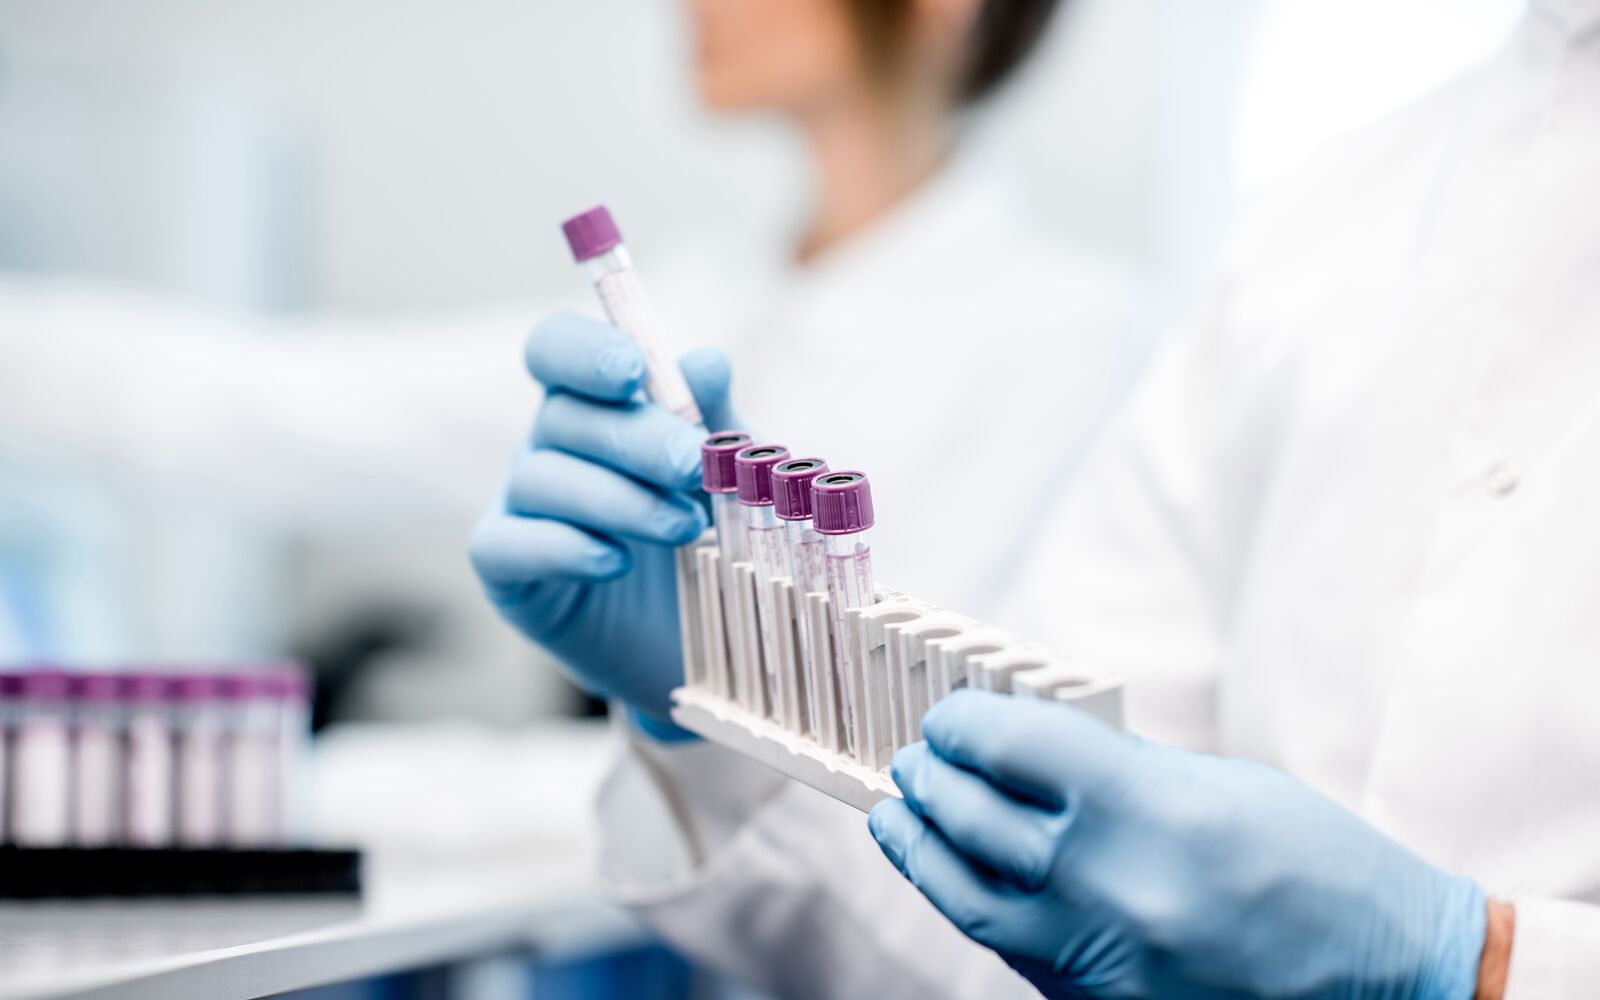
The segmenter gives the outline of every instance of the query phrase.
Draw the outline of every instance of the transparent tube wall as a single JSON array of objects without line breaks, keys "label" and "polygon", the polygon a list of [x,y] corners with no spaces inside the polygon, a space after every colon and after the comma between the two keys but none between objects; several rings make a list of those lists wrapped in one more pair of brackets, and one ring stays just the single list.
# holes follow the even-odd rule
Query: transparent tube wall
[{"label": "transparent tube wall", "polygon": [[730,493],[722,494],[711,494],[712,513],[724,572],[731,573],[732,563],[749,561],[748,534],[743,506],[738,502],[736,494]]},{"label": "transparent tube wall", "polygon": [[[845,618],[847,610],[870,606],[875,600],[869,539],[869,531],[825,535],[825,572],[832,616],[831,630],[835,649],[836,683],[841,695],[841,711],[846,733],[854,733],[853,719],[855,707],[850,694],[848,679],[852,671],[854,653],[846,639]],[[853,735],[849,738],[851,753],[858,752]]]},{"label": "transparent tube wall", "polygon": [[626,247],[620,245],[583,262],[610,321],[631,336],[644,353],[647,367],[647,392],[653,401],[695,426],[703,426],[703,418],[660,325],[651,309]]},{"label": "transparent tube wall", "polygon": [[777,517],[773,504],[746,506],[748,545],[757,575],[757,605],[762,645],[767,703],[773,707],[774,716],[780,720],[783,716],[782,694],[778,680],[778,654],[779,634],[775,608],[772,601],[771,580],[784,575],[786,559],[786,535],[783,522]]},{"label": "transparent tube wall", "polygon": [[785,573],[795,584],[802,666],[806,684],[807,722],[813,735],[820,731],[820,707],[815,696],[819,690],[816,672],[816,659],[811,640],[810,607],[805,595],[827,591],[824,549],[824,536],[815,531],[812,519],[786,521]]}]

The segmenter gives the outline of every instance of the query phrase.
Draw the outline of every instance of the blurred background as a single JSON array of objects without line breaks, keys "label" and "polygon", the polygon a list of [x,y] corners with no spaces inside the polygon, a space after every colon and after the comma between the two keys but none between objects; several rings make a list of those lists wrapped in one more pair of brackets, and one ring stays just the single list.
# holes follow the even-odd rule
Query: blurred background
[{"label": "blurred background", "polygon": [[[482,602],[462,552],[465,532],[534,411],[531,389],[522,405],[518,342],[530,322],[557,305],[594,309],[555,227],[560,218],[603,199],[619,214],[648,281],[686,243],[757,246],[792,227],[805,180],[793,139],[770,121],[709,117],[695,102],[685,12],[665,0],[588,0],[584,3],[197,0],[0,0],[0,391],[12,402],[0,404],[0,654],[11,660],[207,659],[290,654],[310,659],[322,678],[324,714],[363,719],[469,718],[508,725],[585,706]],[[973,121],[974,147],[1015,167],[1042,221],[1123,257],[1159,281],[1166,317],[1178,317],[1209,270],[1248,191],[1290,170],[1327,138],[1365,123],[1494,51],[1520,12],[1521,0],[1195,0],[1075,0],[1019,79]],[[295,461],[296,447],[367,427],[359,392],[334,377],[371,347],[412,357],[410,365],[362,367],[424,408],[437,382],[500,372],[481,414],[440,414],[426,425],[459,441],[448,464],[347,486],[348,470]],[[292,454],[217,454],[209,476],[149,460],[150,440],[180,448],[209,426],[202,393],[178,413],[158,399],[121,400],[154,427],[127,428],[96,410],[135,390],[116,375],[176,341],[171,379],[204,379],[205,364],[183,371],[193,353],[259,352],[261,399],[305,412],[304,427],[247,428],[240,445]],[[288,399],[272,394],[273,343],[326,343],[330,379]],[[480,367],[432,361],[449,356],[485,358]],[[63,369],[76,372],[66,386],[42,384]]]},{"label": "blurred background", "polygon": [[[521,342],[532,322],[557,307],[598,312],[556,224],[602,200],[618,215],[648,286],[662,288],[694,246],[732,258],[793,239],[809,184],[799,143],[773,119],[709,116],[696,99],[688,18],[671,0],[586,0],[582,3],[389,0],[0,0],[0,663],[204,663],[296,657],[316,671],[321,742],[316,800],[326,836],[386,844],[403,857],[583,853],[592,840],[585,801],[604,769],[604,733],[569,719],[600,711],[493,614],[468,566],[464,538],[530,423],[537,399],[521,368]],[[1255,190],[1292,171],[1325,141],[1366,124],[1495,52],[1520,14],[1523,0],[1071,0],[1019,78],[970,117],[968,156],[1005,164],[1040,224],[1141,274],[1160,324],[1178,324],[1225,248],[1231,224]],[[651,947],[602,971],[619,995],[682,995],[682,960]],[[423,978],[376,993],[316,995],[464,996]],[[702,339],[693,328],[673,330],[681,347]]]}]

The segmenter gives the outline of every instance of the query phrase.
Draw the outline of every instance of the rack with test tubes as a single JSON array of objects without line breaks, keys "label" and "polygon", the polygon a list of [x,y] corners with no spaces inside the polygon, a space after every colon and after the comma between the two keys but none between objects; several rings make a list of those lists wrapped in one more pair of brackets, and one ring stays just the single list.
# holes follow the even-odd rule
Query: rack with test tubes
[{"label": "rack with test tubes", "polygon": [[713,530],[676,553],[685,683],[673,692],[672,718],[681,726],[729,747],[864,811],[897,791],[886,770],[895,751],[920,739],[921,718],[931,705],[960,687],[1070,702],[1111,725],[1122,726],[1121,685],[1116,679],[1087,673],[1034,643],[909,595],[874,586],[868,533],[875,522],[869,482],[860,472],[833,472],[821,458],[793,458],[781,446],[757,444],[740,431],[708,436],[703,449],[703,484],[713,504]]}]

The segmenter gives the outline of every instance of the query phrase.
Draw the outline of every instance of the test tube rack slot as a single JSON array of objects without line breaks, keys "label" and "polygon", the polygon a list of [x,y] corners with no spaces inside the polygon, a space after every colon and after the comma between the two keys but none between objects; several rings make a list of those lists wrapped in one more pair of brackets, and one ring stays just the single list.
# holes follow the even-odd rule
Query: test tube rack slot
[{"label": "test tube rack slot", "polygon": [[[843,617],[843,652],[835,641],[827,593],[799,594],[788,579],[761,580],[749,561],[725,566],[713,533],[677,551],[676,565],[685,683],[673,692],[672,719],[679,725],[865,812],[882,799],[899,795],[887,771],[895,750],[921,739],[921,717],[931,705],[962,686],[1070,703],[1119,729],[1123,724],[1122,685],[1116,678],[1093,673],[1051,654],[1043,646],[897,591],[880,589],[871,607],[847,609]],[[777,641],[768,670],[758,609],[764,604],[775,610]],[[757,601],[758,586],[772,587],[768,602]],[[809,622],[809,644],[801,643],[800,629]],[[809,645],[814,663],[808,668],[804,651]]]}]

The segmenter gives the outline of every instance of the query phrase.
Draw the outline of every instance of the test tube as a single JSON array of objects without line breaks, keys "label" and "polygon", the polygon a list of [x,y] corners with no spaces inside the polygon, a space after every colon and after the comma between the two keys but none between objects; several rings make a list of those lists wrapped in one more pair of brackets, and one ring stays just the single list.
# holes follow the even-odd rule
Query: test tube
[{"label": "test tube", "polygon": [[802,670],[805,680],[806,721],[812,734],[820,732],[820,708],[816,694],[820,689],[816,674],[816,659],[811,643],[810,610],[806,595],[827,590],[823,537],[814,528],[812,495],[813,481],[819,475],[828,471],[827,463],[818,457],[788,460],[775,466],[772,473],[775,511],[785,528],[784,573],[793,582],[799,623],[798,635]]},{"label": "test tube", "polygon": [[38,846],[65,846],[70,835],[70,741],[67,708],[68,679],[61,670],[45,668],[23,671],[19,680],[17,720],[13,737],[12,839],[19,844]]},{"label": "test tube", "polygon": [[225,760],[225,836],[231,846],[260,846],[273,842],[279,834],[280,818],[277,812],[278,754],[278,721],[272,681],[260,670],[249,669],[226,675],[221,682],[229,716]]},{"label": "test tube", "polygon": [[605,206],[598,206],[565,221],[562,227],[575,259],[583,265],[611,322],[633,338],[645,355],[647,373],[646,392],[654,401],[696,427],[705,425],[692,393],[667,344],[666,337],[651,308],[615,222]]},{"label": "test tube", "polygon": [[709,436],[702,445],[702,487],[710,496],[712,512],[725,580],[732,564],[749,560],[748,535],[745,525],[746,518],[738,497],[736,459],[737,453],[752,443],[750,435],[742,432],[726,431]]},{"label": "test tube", "polygon": [[853,668],[854,652],[847,641],[846,614],[850,609],[867,607],[876,602],[868,531],[875,523],[870,485],[865,475],[859,472],[828,472],[813,480],[814,529],[824,537],[825,574],[830,603],[831,631],[835,649],[836,685],[840,692],[842,717],[853,755],[858,752],[854,738],[854,706],[850,693],[849,678]]},{"label": "test tube", "polygon": [[781,721],[787,716],[782,686],[779,682],[778,624],[770,581],[784,575],[786,538],[783,522],[777,516],[774,504],[772,468],[790,457],[788,449],[778,445],[751,445],[736,453],[735,462],[738,501],[744,507],[749,551],[756,570],[757,607],[768,705],[772,706],[773,717]]},{"label": "test tube", "polygon": [[305,669],[297,663],[278,665],[270,671],[271,692],[275,702],[278,735],[276,745],[278,762],[274,772],[277,822],[276,836],[280,840],[304,840],[309,834],[309,808],[306,774],[309,764],[310,738],[311,681]]},{"label": "test tube", "polygon": [[21,677],[13,673],[0,671],[0,844],[10,840],[10,808],[12,745],[13,735],[20,717]]},{"label": "test tube", "polygon": [[123,677],[123,696],[126,707],[126,744],[124,774],[125,802],[124,826],[127,843],[144,847],[167,846],[173,841],[175,810],[175,786],[171,691],[169,678],[156,672],[136,672]]},{"label": "test tube", "polygon": [[119,679],[115,674],[84,673],[70,675],[69,688],[74,720],[72,763],[72,842],[81,847],[106,846],[120,838],[121,794],[120,770],[122,759],[121,734],[122,724]]},{"label": "test tube", "polygon": [[196,671],[176,679],[174,683],[177,793],[177,840],[187,847],[208,847],[220,845],[223,840],[225,713],[219,676]]}]

